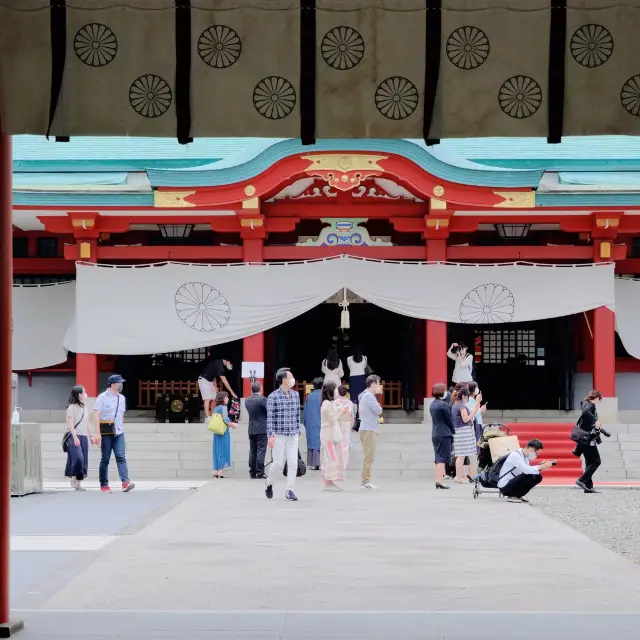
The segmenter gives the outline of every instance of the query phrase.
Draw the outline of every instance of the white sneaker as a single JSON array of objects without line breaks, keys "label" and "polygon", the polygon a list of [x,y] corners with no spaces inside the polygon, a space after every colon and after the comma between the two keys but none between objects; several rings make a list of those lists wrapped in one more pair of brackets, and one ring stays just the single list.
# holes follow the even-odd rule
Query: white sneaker
[{"label": "white sneaker", "polygon": [[361,489],[372,489],[374,490],[378,488],[377,486],[371,483],[366,483],[361,485]]}]

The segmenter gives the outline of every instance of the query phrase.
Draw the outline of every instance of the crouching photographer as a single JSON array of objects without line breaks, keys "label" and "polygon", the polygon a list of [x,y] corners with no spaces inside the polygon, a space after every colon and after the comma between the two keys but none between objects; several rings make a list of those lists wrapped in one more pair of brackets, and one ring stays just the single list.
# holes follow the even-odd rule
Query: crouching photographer
[{"label": "crouching photographer", "polygon": [[[543,449],[542,441],[533,438],[525,447],[511,453],[504,457],[504,461],[499,469],[499,479],[497,485],[502,495],[506,497],[509,502],[530,502],[524,498],[532,489],[542,481],[541,471],[556,465],[556,461],[545,461],[538,465],[531,464],[538,456],[539,451]],[[498,467],[499,461],[494,465]]]},{"label": "crouching photographer", "polygon": [[597,390],[592,390],[584,400],[581,415],[572,431],[571,438],[577,444],[573,452],[577,456],[584,456],[585,468],[581,477],[576,481],[576,485],[588,493],[599,493],[593,487],[593,475],[600,465],[601,461],[597,445],[602,443],[601,435],[607,437],[611,435],[601,426],[597,413],[597,406],[602,400],[602,394]]}]

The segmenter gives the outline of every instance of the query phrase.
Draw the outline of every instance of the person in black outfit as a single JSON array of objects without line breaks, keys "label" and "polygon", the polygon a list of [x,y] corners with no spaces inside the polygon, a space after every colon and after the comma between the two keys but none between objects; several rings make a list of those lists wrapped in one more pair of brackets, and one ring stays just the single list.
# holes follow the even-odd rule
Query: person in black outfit
[{"label": "person in black outfit", "polygon": [[207,363],[198,379],[198,383],[204,405],[205,421],[208,420],[215,405],[215,399],[218,392],[225,390],[219,387],[223,386],[232,398],[237,398],[237,394],[233,390],[225,375],[227,371],[231,371],[233,367],[232,363],[226,359],[210,359]]},{"label": "person in black outfit", "polygon": [[435,459],[435,467],[436,489],[449,489],[449,486],[444,483],[445,473],[445,464],[450,461],[453,445],[454,427],[451,412],[451,405],[444,399],[447,395],[447,389],[445,384],[439,382],[433,386],[432,395],[434,399],[429,408],[432,421],[432,441],[434,449]]},{"label": "person in black outfit", "polygon": [[249,462],[249,473],[251,478],[260,479],[267,479],[264,470],[264,465],[267,446],[267,399],[261,395],[262,387],[259,382],[254,382],[251,387],[252,395],[245,399],[245,405],[249,417],[248,432],[250,445]]},{"label": "person in black outfit", "polygon": [[573,432],[578,434],[577,445],[573,455],[584,456],[585,466],[584,472],[576,482],[577,486],[583,489],[585,493],[598,493],[593,484],[593,475],[601,464],[601,460],[597,445],[601,443],[601,434],[610,435],[602,429],[597,413],[597,405],[602,401],[602,394],[597,390],[592,390],[585,399],[582,408],[582,413],[578,421],[576,430]]}]

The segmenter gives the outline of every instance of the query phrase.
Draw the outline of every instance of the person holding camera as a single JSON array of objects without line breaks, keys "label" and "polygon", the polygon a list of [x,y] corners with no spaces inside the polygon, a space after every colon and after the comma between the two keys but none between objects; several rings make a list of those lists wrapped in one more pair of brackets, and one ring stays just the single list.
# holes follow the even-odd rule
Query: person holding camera
[{"label": "person holding camera", "polygon": [[467,346],[462,343],[453,343],[447,353],[447,356],[454,361],[454,369],[452,379],[454,383],[467,383],[473,381],[472,371],[473,365],[473,356],[468,353]]},{"label": "person holding camera", "polygon": [[533,438],[525,447],[510,453],[500,468],[498,487],[502,495],[506,497],[509,502],[530,502],[523,497],[542,481],[541,471],[556,465],[554,461],[545,461],[538,465],[530,464],[537,459],[539,451],[543,449],[542,441]]},{"label": "person holding camera", "polygon": [[571,435],[571,439],[577,444],[573,453],[577,456],[584,456],[585,466],[584,472],[576,482],[577,486],[583,489],[585,493],[599,493],[593,487],[593,475],[601,464],[601,460],[597,445],[602,443],[601,436],[611,437],[608,432],[602,427],[597,414],[597,406],[602,400],[602,393],[597,390],[591,390],[583,402],[582,413]]}]

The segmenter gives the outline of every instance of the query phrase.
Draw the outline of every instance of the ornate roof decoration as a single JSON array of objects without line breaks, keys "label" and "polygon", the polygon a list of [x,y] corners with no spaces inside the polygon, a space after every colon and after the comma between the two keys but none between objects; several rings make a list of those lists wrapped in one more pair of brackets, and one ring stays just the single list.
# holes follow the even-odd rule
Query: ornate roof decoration
[{"label": "ornate roof decoration", "polygon": [[362,226],[368,220],[363,218],[353,218],[349,219],[321,219],[327,226],[321,230],[320,235],[315,238],[311,238],[298,242],[296,246],[312,246],[316,247],[339,246],[355,246],[359,247],[370,246],[393,246],[393,243],[384,240],[376,237],[371,237],[366,227]]}]

